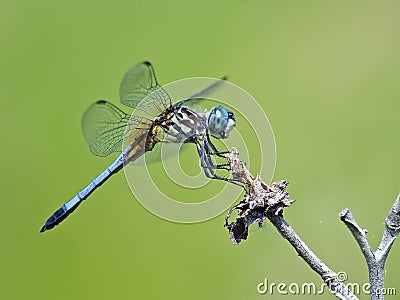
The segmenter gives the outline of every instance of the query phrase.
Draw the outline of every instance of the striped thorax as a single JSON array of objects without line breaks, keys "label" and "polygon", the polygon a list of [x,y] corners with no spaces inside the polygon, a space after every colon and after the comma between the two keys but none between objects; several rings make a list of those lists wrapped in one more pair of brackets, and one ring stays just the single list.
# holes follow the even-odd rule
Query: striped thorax
[{"label": "striped thorax", "polygon": [[[205,119],[201,115],[186,107],[179,107],[173,110],[172,110],[166,114],[161,115],[155,120],[154,124],[150,130],[148,137],[148,139],[153,140],[154,143],[161,142],[182,143],[194,137],[201,137],[206,134],[206,124]],[[149,141],[149,146],[151,145],[151,141]]]}]

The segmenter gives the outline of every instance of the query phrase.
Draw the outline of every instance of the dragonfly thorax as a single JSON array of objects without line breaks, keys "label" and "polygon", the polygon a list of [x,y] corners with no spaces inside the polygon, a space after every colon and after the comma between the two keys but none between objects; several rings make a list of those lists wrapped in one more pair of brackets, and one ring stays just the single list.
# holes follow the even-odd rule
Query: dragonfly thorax
[{"label": "dragonfly thorax", "polygon": [[152,150],[157,142],[183,143],[194,138],[202,138],[206,133],[206,119],[201,115],[186,107],[179,107],[165,114],[162,114],[155,120],[153,125],[150,129],[147,137],[146,146],[146,151]]}]

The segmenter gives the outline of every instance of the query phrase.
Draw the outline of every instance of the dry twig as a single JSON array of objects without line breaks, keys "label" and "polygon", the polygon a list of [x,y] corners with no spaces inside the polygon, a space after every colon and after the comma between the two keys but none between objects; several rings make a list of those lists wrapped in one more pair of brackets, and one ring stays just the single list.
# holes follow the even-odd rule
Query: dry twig
[{"label": "dry twig", "polygon": [[357,242],[364,256],[368,266],[370,285],[370,300],[380,300],[384,299],[385,290],[384,287],[384,268],[386,259],[395,239],[396,239],[400,232],[400,193],[396,199],[386,219],[384,232],[380,244],[375,252],[373,252],[367,240],[366,236],[367,230],[361,228],[358,224],[348,208],[341,211],[339,215],[340,218],[348,228]]},{"label": "dry twig", "polygon": [[[246,193],[245,199],[231,209],[226,216],[226,222],[225,226],[228,228],[232,242],[237,245],[248,237],[248,227],[255,222],[262,223],[268,218],[280,233],[295,249],[299,255],[313,270],[319,274],[331,292],[339,299],[358,299],[346,285],[340,281],[337,275],[315,255],[283,218],[283,209],[291,205],[294,201],[285,190],[289,182],[284,180],[273,183],[270,186],[263,182],[259,175],[255,177],[248,171],[244,163],[239,160],[237,150],[233,147],[227,156],[231,169],[232,177],[243,184]],[[228,223],[229,218],[233,210],[238,210],[238,216],[234,222]]]}]

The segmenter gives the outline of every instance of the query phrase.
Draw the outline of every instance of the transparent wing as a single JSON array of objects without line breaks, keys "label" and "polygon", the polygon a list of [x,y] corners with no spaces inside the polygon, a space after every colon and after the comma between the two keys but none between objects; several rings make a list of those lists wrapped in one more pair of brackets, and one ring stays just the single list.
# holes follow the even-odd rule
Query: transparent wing
[{"label": "transparent wing", "polygon": [[88,142],[90,150],[92,153],[98,156],[107,156],[114,152],[121,152],[123,142],[128,140],[132,141],[136,138],[146,136],[141,133],[146,132],[152,123],[147,120],[139,117],[130,116],[112,104],[104,100],[98,101],[88,108],[83,117],[82,122],[82,129],[85,140]]},{"label": "transparent wing", "polygon": [[119,91],[121,103],[129,107],[139,109],[150,118],[157,116],[171,106],[171,100],[169,96],[166,92],[157,82],[154,70],[152,66],[149,62],[142,62],[131,68],[125,75],[121,83]]},{"label": "transparent wing", "polygon": [[224,76],[217,81],[208,86],[202,90],[178,102],[174,104],[174,107],[178,107],[182,106],[186,104],[190,101],[196,101],[204,99],[207,99],[207,96],[211,94],[214,90],[221,86],[228,78],[227,76]]}]

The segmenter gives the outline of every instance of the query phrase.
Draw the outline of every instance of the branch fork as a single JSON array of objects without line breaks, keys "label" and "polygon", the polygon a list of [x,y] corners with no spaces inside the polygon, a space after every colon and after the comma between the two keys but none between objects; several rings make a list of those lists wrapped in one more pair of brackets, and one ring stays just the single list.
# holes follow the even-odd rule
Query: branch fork
[{"label": "branch fork", "polygon": [[[260,175],[254,176],[247,170],[246,166],[238,157],[238,151],[233,147],[227,155],[232,178],[243,185],[245,192],[245,196],[243,200],[229,210],[226,216],[224,226],[228,228],[231,240],[235,246],[248,237],[248,227],[255,222],[260,226],[267,219],[273,224],[278,231],[293,247],[299,255],[322,279],[329,289],[337,298],[354,300],[359,298],[339,279],[337,274],[333,271],[318,258],[300,238],[283,217],[283,210],[295,202],[286,191],[288,181],[284,180],[278,181],[269,185],[262,181]],[[385,230],[380,244],[376,252],[372,252],[366,237],[367,230],[361,228],[356,222],[349,209],[345,209],[339,214],[340,218],[350,230],[357,242],[368,264],[371,288],[370,295],[372,300],[383,300],[383,294],[378,292],[383,290],[384,266],[386,259],[394,241],[400,233],[400,193],[386,219]],[[229,223],[231,212],[238,210],[238,216],[234,222]]]},{"label": "branch fork", "polygon": [[341,211],[339,215],[340,218],[350,231],[358,244],[365,259],[366,260],[369,272],[369,277],[371,286],[370,291],[370,299],[375,300],[379,300],[384,299],[384,269],[386,260],[394,241],[400,233],[400,193],[396,199],[386,219],[384,232],[380,244],[375,252],[371,249],[366,236],[367,230],[360,227],[348,208]]}]

